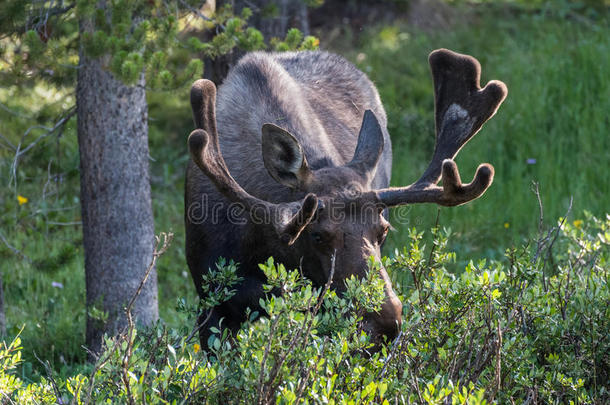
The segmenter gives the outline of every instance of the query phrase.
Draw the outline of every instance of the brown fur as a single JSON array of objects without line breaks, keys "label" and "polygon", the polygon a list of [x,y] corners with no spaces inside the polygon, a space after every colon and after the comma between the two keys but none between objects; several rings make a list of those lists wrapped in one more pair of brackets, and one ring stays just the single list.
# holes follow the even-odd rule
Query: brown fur
[{"label": "brown fur", "polygon": [[[201,332],[202,344],[210,337],[207,327],[221,324],[235,331],[244,319],[246,307],[260,311],[258,301],[263,295],[264,276],[257,266],[270,256],[292,268],[299,267],[317,286],[325,283],[330,273],[331,255],[336,254],[336,266],[333,287],[340,291],[346,278],[352,275],[365,276],[369,256],[378,260],[389,225],[384,216],[384,208],[414,202],[433,202],[444,205],[460,204],[480,196],[491,183],[494,168],[483,164],[472,184],[462,185],[454,162],[450,160],[495,112],[507,93],[501,82],[495,82],[481,90],[478,84],[480,68],[474,58],[440,49],[430,57],[435,84],[437,123],[437,145],[433,160],[421,180],[409,187],[388,188],[391,169],[391,148],[385,112],[374,86],[366,76],[343,58],[325,52],[271,53],[252,53],[243,58],[230,73],[218,92],[210,81],[197,81],[193,87],[191,99],[197,128],[188,139],[192,160],[187,168],[185,207],[187,261],[199,294],[203,294],[200,278],[221,256],[239,261],[239,274],[243,279],[234,298],[214,309],[210,322]],[[381,268],[378,273],[385,283],[386,300],[381,311],[365,316],[366,326],[376,339],[395,336],[400,327],[402,306],[394,292],[385,269]],[[264,222],[255,213],[259,208],[271,216]],[[436,187],[443,171],[444,187]],[[234,212],[235,203],[245,208]]]}]

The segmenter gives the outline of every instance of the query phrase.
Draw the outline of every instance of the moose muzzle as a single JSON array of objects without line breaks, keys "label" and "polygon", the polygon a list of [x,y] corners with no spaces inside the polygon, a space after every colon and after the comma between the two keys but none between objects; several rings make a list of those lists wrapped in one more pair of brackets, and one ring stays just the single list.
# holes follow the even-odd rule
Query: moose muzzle
[{"label": "moose muzzle", "polygon": [[393,290],[389,278],[385,269],[381,269],[380,274],[384,282],[384,286],[385,300],[378,312],[373,312],[366,314],[363,320],[365,325],[365,329],[371,336],[376,343],[382,343],[384,336],[387,341],[392,341],[399,333],[402,321],[402,304],[400,300]]}]

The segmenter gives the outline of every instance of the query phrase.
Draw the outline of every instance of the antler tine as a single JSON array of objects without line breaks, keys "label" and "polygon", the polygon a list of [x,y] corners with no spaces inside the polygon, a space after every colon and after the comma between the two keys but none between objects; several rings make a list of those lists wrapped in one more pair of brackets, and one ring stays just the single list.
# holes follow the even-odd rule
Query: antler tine
[{"label": "antler tine", "polygon": [[253,215],[255,210],[265,209],[265,217],[271,220],[280,238],[286,243],[291,244],[296,240],[304,228],[314,216],[317,205],[317,197],[313,194],[309,194],[301,201],[278,204],[271,203],[254,197],[244,190],[230,174],[220,150],[216,125],[215,107],[216,87],[211,81],[202,79],[195,82],[191,89],[191,102],[196,128],[189,136],[188,141],[189,150],[192,160],[206,175],[223,195],[232,202],[242,203]]},{"label": "antler tine", "polygon": [[481,196],[493,182],[494,170],[492,166],[488,164],[483,164],[479,166],[472,182],[467,184],[462,184],[457,167],[454,161],[447,159],[442,163],[442,173],[443,187],[429,184],[426,188],[419,188],[414,186],[390,188],[375,191],[377,199],[384,206],[388,207],[413,203],[435,203],[444,206],[455,206],[463,204],[473,200]]},{"label": "antler tine", "polygon": [[507,95],[506,85],[502,81],[492,80],[482,90],[480,86],[480,78],[481,68],[479,62],[471,56],[456,53],[446,49],[440,49],[432,52],[429,57],[429,61],[434,83],[435,105],[436,143],[432,159],[428,167],[422,176],[416,183],[417,187],[424,188],[429,184],[436,184],[440,180],[442,163],[446,159],[453,159],[464,145],[479,131],[483,124],[493,116]]},{"label": "antler tine", "polygon": [[[427,169],[417,182],[409,186],[374,191],[376,197],[384,206],[393,206],[414,203],[431,202],[446,206],[460,205],[480,197],[492,183],[494,172],[493,167],[486,163],[479,166],[472,182],[468,184],[462,184],[456,163],[452,160],[463,146],[477,133],[485,122],[493,116],[507,95],[507,87],[501,81],[491,81],[481,90],[480,85],[480,64],[475,58],[443,49],[439,49],[430,53],[429,60],[434,82],[435,104],[436,144],[432,159]],[[435,186],[442,178],[443,187]]]},{"label": "antler tine", "polygon": [[201,79],[194,82],[191,88],[190,97],[191,105],[196,128],[205,130],[215,136],[217,135],[216,124],[215,102],[216,98],[216,87],[214,83],[208,80]]},{"label": "antler tine", "polygon": [[190,97],[196,129],[190,135],[188,139],[189,150],[192,159],[197,165],[215,185],[220,192],[231,201],[242,203],[249,209],[261,201],[248,194],[235,180],[230,174],[220,150],[216,122],[215,108],[216,94],[216,87],[212,81],[201,79],[192,84]]}]

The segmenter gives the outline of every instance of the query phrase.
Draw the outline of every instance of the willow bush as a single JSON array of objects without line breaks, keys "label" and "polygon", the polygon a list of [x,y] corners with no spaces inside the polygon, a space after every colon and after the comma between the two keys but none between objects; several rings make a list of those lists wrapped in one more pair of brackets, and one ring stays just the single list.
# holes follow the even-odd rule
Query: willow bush
[{"label": "willow bush", "polygon": [[[346,293],[338,297],[327,285],[317,289],[296,270],[289,270],[270,259],[260,266],[268,278],[268,294],[262,305],[268,315],[259,319],[254,312],[235,337],[224,332],[209,340],[210,350],[203,350],[187,327],[171,331],[161,325],[148,330],[128,329],[123,335],[106,339],[105,349],[90,373],[59,380],[51,372],[38,383],[27,384],[19,378],[20,339],[4,344],[0,353],[0,391],[4,402],[27,403],[220,403],[334,403],[339,404],[374,403],[480,404],[491,403],[608,403],[610,385],[610,309],[609,270],[610,216],[600,220],[589,215],[585,220],[560,220],[554,228],[541,233],[524,247],[507,249],[503,261],[471,261],[460,275],[449,272],[446,267],[455,260],[455,254],[446,251],[449,230],[433,229],[433,246],[422,245],[422,233],[411,229],[409,246],[383,262],[393,275],[396,288],[403,301],[403,324],[398,338],[377,350],[359,324],[363,314],[380,306],[384,289],[372,269],[364,280],[348,279]],[[231,296],[236,264],[221,262],[208,278],[218,286],[199,306],[189,306],[182,299],[179,308],[195,319],[197,312]]]}]

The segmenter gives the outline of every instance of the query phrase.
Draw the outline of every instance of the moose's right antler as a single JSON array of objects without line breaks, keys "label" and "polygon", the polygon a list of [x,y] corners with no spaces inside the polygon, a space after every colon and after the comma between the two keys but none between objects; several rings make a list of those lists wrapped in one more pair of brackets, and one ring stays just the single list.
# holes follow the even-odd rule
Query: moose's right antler
[{"label": "moose's right antler", "polygon": [[[423,202],[431,202],[448,206],[459,205],[480,197],[493,181],[493,167],[488,164],[480,165],[472,182],[463,186],[461,182],[457,166],[452,160],[463,146],[476,134],[484,123],[493,116],[507,95],[507,88],[503,82],[492,80],[481,90],[480,85],[480,64],[475,58],[440,48],[430,54],[429,59],[434,83],[435,101],[436,144],[431,162],[421,178],[415,183],[406,187],[389,188],[376,191],[377,198],[384,206],[392,206]],[[442,175],[443,187],[436,186]]]},{"label": "moose's right antler", "polygon": [[[277,204],[258,199],[244,190],[231,175],[220,150],[217,131],[215,110],[216,88],[212,81],[200,79],[196,81],[191,88],[191,102],[195,123],[198,128],[191,133],[188,139],[189,150],[193,161],[214,184],[219,191],[231,202],[241,203],[253,215],[263,215],[256,220],[269,219],[275,228],[281,240],[288,244],[292,244],[314,216],[317,206],[317,197],[313,194],[309,194],[301,201]],[[260,210],[265,210],[261,214]]]}]

